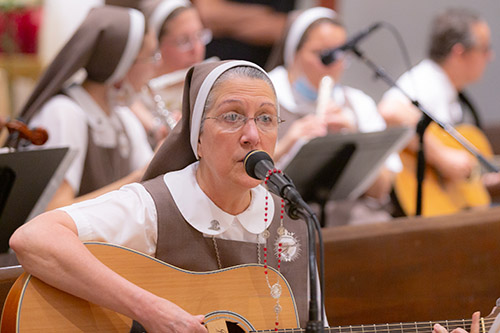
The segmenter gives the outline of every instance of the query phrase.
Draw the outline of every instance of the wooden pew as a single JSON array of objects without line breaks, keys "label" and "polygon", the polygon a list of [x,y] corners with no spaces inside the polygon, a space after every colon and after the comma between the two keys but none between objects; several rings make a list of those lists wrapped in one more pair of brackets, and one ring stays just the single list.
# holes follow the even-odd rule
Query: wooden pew
[{"label": "wooden pew", "polygon": [[401,218],[385,223],[360,226],[349,226],[323,229],[325,248],[325,306],[330,325],[346,325],[403,322],[469,318],[474,311],[480,310],[483,317],[487,316],[500,296],[500,256],[500,207],[485,210],[464,212],[455,215],[427,218]]}]

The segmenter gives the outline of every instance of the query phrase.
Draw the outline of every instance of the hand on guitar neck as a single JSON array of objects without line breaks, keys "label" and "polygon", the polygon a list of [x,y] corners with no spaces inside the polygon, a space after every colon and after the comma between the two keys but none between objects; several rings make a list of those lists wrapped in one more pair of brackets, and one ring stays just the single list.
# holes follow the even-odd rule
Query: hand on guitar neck
[{"label": "hand on guitar neck", "polygon": [[[480,312],[475,312],[472,316],[472,321],[470,329],[470,333],[479,333],[480,331],[479,323],[480,321]],[[435,324],[433,328],[433,333],[446,333],[449,331],[441,325],[439,324]],[[457,328],[450,332],[453,333],[466,333],[467,331],[462,328]]]}]

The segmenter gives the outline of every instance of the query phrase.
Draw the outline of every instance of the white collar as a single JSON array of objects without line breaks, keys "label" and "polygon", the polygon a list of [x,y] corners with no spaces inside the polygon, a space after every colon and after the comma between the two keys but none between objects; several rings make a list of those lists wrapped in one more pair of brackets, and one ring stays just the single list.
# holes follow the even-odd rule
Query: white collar
[{"label": "white collar", "polygon": [[[195,162],[181,170],[164,174],[164,181],[169,189],[176,204],[185,220],[193,227],[197,230],[208,235],[219,235],[228,231],[234,225],[240,225],[248,232],[255,235],[261,234],[270,224],[274,215],[274,202],[272,197],[268,191],[261,185],[251,189],[252,198],[250,205],[243,213],[236,215],[232,215],[225,212],[214,204],[210,198],[202,191],[197,182],[196,177],[196,172],[199,162]],[[266,196],[269,198],[268,221],[265,225],[264,220]]]}]

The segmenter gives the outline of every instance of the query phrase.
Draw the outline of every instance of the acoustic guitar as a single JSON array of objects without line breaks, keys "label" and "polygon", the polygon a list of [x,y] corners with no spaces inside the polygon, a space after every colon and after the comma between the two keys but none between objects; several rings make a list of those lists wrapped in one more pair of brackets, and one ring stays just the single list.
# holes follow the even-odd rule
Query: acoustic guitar
[{"label": "acoustic guitar", "polygon": [[[269,288],[265,279],[262,265],[244,265],[210,272],[200,273],[183,270],[136,251],[115,245],[100,243],[88,243],[87,247],[101,261],[116,272],[139,286],[174,302],[190,313],[206,315],[206,324],[209,332],[227,332],[226,328],[219,328],[230,321],[231,332],[274,332],[275,318],[273,309],[276,303],[269,293]],[[1,321],[1,332],[129,332],[133,320],[122,315],[83,300],[56,289],[25,273],[18,278],[7,297]],[[280,324],[278,332],[304,332],[299,328],[298,317],[293,296],[285,279],[276,271],[268,269],[270,282],[278,278],[282,286]],[[433,322],[416,323],[406,323],[325,328],[325,332],[346,332],[432,332]],[[488,317],[481,319],[481,333],[486,333],[494,323],[495,318],[500,310],[495,307]],[[470,319],[457,321],[445,321],[441,323],[450,329],[457,327],[470,328]]]},{"label": "acoustic guitar", "polygon": [[[479,207],[488,207],[491,202],[490,196],[481,179],[481,171],[479,163],[470,177],[462,181],[452,182],[442,177],[435,168],[427,164],[425,170],[422,192],[422,216],[432,216],[452,214],[468,208]],[[416,154],[406,149],[399,154],[404,168],[396,177],[394,191],[400,206],[407,216],[414,216],[416,211],[417,181],[416,176],[417,172],[417,159]],[[456,127],[457,131],[467,139],[482,154],[487,158],[494,156],[488,138],[476,127],[468,124],[463,124]],[[426,133],[430,132],[446,146],[452,148],[466,150],[459,143],[436,124],[432,122]]]}]

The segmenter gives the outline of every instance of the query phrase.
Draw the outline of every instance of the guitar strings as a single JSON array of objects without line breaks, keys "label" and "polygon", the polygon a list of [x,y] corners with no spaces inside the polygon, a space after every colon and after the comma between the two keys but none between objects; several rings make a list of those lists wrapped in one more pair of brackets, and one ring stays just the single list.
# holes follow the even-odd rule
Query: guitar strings
[{"label": "guitar strings", "polygon": [[[472,319],[465,319],[461,320],[453,320],[421,322],[405,323],[380,324],[368,325],[357,325],[343,326],[325,327],[325,332],[344,333],[358,332],[367,333],[377,333],[400,332],[418,332],[424,328],[426,333],[430,329],[432,330],[433,326],[438,323],[442,325],[449,330],[457,327],[468,328],[472,323]],[[484,323],[484,329],[480,326],[480,332],[487,332],[494,322],[495,318],[481,318],[479,323]],[[287,329],[281,329],[277,332],[287,332],[294,333],[305,332],[305,329],[299,328],[291,328]],[[276,332],[275,328],[267,330],[259,330],[256,332]]]}]

